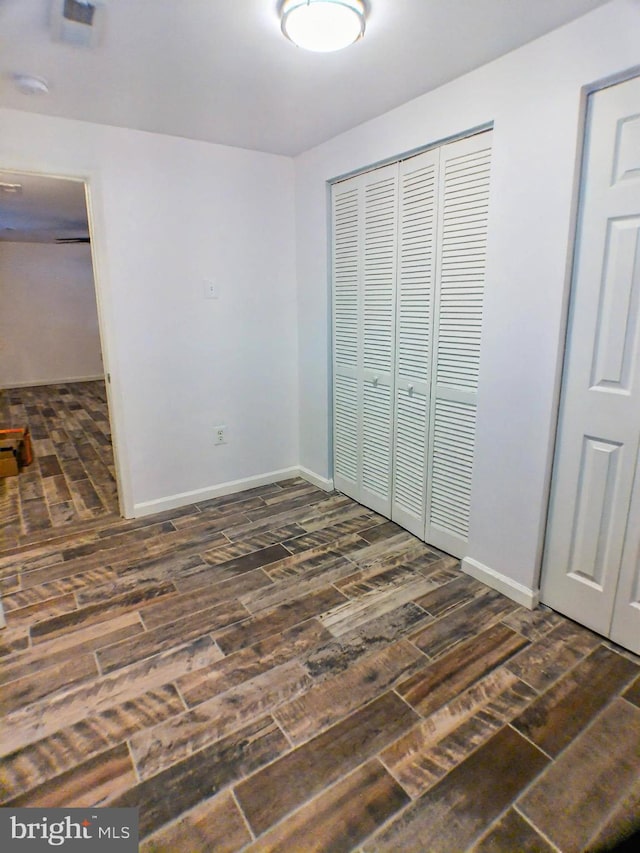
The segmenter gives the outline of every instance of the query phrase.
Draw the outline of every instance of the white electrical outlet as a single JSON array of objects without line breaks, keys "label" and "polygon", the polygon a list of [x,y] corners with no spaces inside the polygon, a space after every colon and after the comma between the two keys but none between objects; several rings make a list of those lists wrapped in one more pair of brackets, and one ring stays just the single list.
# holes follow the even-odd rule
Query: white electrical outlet
[{"label": "white electrical outlet", "polygon": [[227,443],[226,433],[226,429],[227,429],[225,425],[221,425],[214,428],[214,445],[220,445]]}]

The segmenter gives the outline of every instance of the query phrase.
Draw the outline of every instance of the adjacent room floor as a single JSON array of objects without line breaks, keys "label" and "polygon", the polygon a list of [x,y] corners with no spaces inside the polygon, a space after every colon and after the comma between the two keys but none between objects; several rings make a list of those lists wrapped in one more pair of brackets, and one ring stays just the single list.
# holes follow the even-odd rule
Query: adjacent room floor
[{"label": "adjacent room floor", "polygon": [[322,850],[327,851],[595,851],[629,831],[640,804],[640,660],[563,617],[542,608],[532,613],[460,572],[456,562],[349,499],[294,480],[135,521],[97,518],[46,539],[41,532],[0,555],[0,574],[8,626],[1,634],[2,803],[23,806],[139,806],[142,851]]},{"label": "adjacent room floor", "polygon": [[118,501],[104,381],[90,381],[4,390],[0,392],[0,427],[29,427],[34,448],[34,461],[16,477],[0,478],[0,542],[5,547],[18,542],[21,536],[50,531],[74,522],[118,514]]}]

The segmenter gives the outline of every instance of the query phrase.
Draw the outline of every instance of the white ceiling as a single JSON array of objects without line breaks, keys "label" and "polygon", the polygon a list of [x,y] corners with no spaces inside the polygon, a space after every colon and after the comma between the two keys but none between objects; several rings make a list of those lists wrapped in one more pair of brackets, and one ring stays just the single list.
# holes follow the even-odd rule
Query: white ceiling
[{"label": "white ceiling", "polygon": [[[80,181],[0,171],[0,242],[54,242],[58,238],[89,236],[84,183]],[[1,183],[21,184],[21,193],[9,194],[2,191]]]},{"label": "white ceiling", "polygon": [[[278,14],[279,0],[106,0],[106,26],[101,45],[89,50],[52,41],[49,23],[51,0],[0,0],[0,106],[181,136],[292,156],[463,74],[603,4],[607,0],[367,0],[370,11],[364,40],[335,54],[313,54],[298,49],[281,35]],[[10,78],[11,72],[24,72],[46,78],[51,90],[48,96],[27,96],[16,91]]]}]

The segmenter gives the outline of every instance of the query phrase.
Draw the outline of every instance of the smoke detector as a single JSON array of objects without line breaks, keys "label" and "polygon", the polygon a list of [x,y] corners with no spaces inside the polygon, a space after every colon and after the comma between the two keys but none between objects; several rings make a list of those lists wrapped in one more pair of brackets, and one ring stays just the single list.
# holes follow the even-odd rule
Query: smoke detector
[{"label": "smoke detector", "polygon": [[57,41],[82,47],[95,47],[99,42],[104,27],[105,9],[104,0],[52,0],[51,23],[52,38]]},{"label": "smoke detector", "polygon": [[46,79],[25,73],[12,73],[10,76],[14,85],[22,94],[31,95],[46,95],[49,91],[49,86]]},{"label": "smoke detector", "polygon": [[[22,194],[23,188],[21,184],[17,183],[11,183],[0,181],[0,193],[10,195],[18,195]],[[12,230],[7,228],[4,230]]]}]

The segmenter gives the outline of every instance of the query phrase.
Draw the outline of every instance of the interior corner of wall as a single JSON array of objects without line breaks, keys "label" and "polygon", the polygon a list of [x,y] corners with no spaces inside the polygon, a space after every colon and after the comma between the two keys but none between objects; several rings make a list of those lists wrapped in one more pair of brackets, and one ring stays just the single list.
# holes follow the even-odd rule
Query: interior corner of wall
[{"label": "interior corner of wall", "polygon": [[462,571],[513,600],[519,604],[531,610],[535,609],[539,604],[539,589],[527,587],[510,577],[470,557],[465,557],[461,562]]},{"label": "interior corner of wall", "polygon": [[334,483],[333,479],[324,477],[302,466],[299,466],[299,476],[321,489],[328,492],[334,490]]}]

